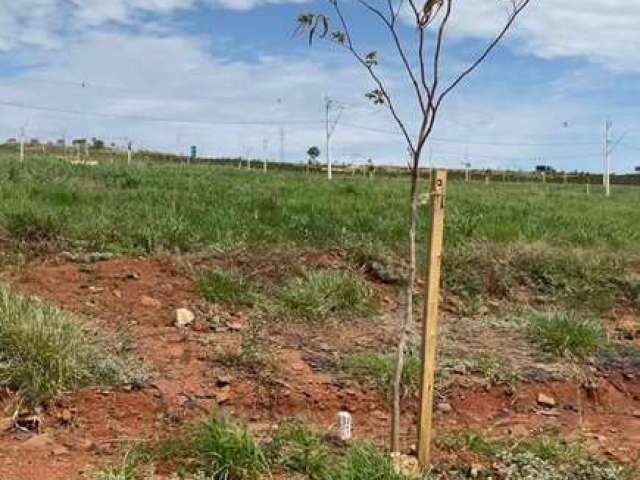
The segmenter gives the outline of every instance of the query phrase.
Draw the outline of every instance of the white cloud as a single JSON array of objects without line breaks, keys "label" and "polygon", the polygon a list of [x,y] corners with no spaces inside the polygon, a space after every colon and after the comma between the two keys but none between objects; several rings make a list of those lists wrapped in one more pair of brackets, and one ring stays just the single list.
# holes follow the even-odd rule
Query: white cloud
[{"label": "white cloud", "polygon": [[[640,71],[640,30],[637,23],[640,18],[640,2],[630,2],[626,0],[533,0],[519,19],[510,35],[509,45],[517,51],[548,59],[574,57],[580,57],[619,70]],[[506,16],[506,6],[509,2],[501,0],[459,0],[456,5],[456,13],[451,26],[451,33],[459,37],[487,38],[495,34]]]}]

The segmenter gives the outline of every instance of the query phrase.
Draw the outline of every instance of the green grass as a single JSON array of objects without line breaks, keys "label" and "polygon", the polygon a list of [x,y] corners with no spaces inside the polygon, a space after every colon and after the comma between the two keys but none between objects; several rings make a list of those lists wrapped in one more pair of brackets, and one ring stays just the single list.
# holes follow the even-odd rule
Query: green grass
[{"label": "green grass", "polygon": [[281,425],[266,446],[266,450],[271,463],[282,469],[298,473],[312,480],[323,480],[331,477],[335,467],[334,460],[334,453],[321,436],[298,419]]},{"label": "green grass", "polygon": [[261,477],[269,468],[267,460],[262,448],[243,426],[221,417],[211,417],[196,428],[194,442],[194,446],[197,457],[198,470],[211,477],[211,480],[253,480]]},{"label": "green grass", "polygon": [[[632,480],[632,472],[615,463],[593,457],[585,450],[580,442],[571,442],[552,435],[541,435],[514,442],[486,438],[476,432],[468,431],[448,433],[436,439],[436,444],[440,449],[456,453],[463,452],[470,452],[483,458],[483,463],[492,466],[484,470],[478,478],[506,478],[514,480]],[[441,467],[453,476],[447,478],[461,479],[470,477],[468,465],[452,469],[450,465]]]},{"label": "green grass", "polygon": [[272,312],[275,316],[296,321],[322,322],[330,320],[343,320],[371,314],[376,310],[376,300],[372,291],[365,282],[357,275],[350,272],[334,270],[305,270],[301,275],[291,278],[276,294],[275,304]]},{"label": "green grass", "polygon": [[256,299],[256,289],[252,282],[240,272],[235,270],[230,270],[216,269],[216,270],[201,272],[197,275],[196,284],[203,298],[210,302],[230,304],[231,305],[252,306]]},{"label": "green grass", "polygon": [[633,275],[635,258],[604,251],[590,251],[553,247],[547,244],[518,242],[505,246],[494,242],[475,243],[445,253],[444,280],[445,288],[467,300],[477,297],[509,300],[519,293],[525,292],[532,303],[558,302],[574,308],[603,312],[618,304],[634,307],[640,305],[640,282],[637,275]]},{"label": "green grass", "polygon": [[[65,312],[41,301],[20,296],[0,287],[0,385],[13,389],[26,402],[32,405],[47,403],[63,392],[90,385],[129,383],[142,383],[146,378],[147,372],[129,357],[125,346],[119,346],[104,335],[97,335],[86,330],[77,319]],[[116,346],[115,351],[110,355],[105,348],[108,343]]]},{"label": "green grass", "polygon": [[[391,394],[396,365],[396,355],[376,352],[359,352],[345,357],[337,362],[337,368],[365,387],[372,387],[387,396]],[[420,359],[415,355],[408,354],[405,358],[402,380],[403,392],[408,395],[416,394],[419,388],[420,376]]]},{"label": "green grass", "polygon": [[576,313],[557,311],[549,311],[545,312],[533,311],[528,315],[529,327],[529,333],[533,340],[539,344],[545,350],[557,356],[582,359],[594,354],[604,342],[603,328],[600,321],[582,317]]},{"label": "green grass", "polygon": [[[38,240],[41,236],[63,238],[73,243],[87,242],[86,247],[94,250],[133,253],[178,249],[191,251],[211,246],[227,250],[269,244],[325,247],[332,246],[347,247],[376,244],[397,250],[404,248],[408,185],[407,178],[378,177],[372,181],[363,178],[337,177],[333,182],[293,172],[247,172],[225,167],[164,165],[109,165],[91,166],[73,165],[40,156],[36,159],[28,157],[23,165],[6,157],[0,158],[0,228],[18,239]],[[616,187],[610,200],[595,194],[587,196],[579,186],[546,186],[530,184],[468,184],[451,182],[449,186],[446,237],[448,249],[475,240],[503,243],[540,241],[552,245],[637,251],[640,246],[640,212],[635,206],[640,202],[640,188]],[[426,215],[424,210],[421,215],[420,243],[425,239]]]},{"label": "green grass", "polygon": [[155,463],[160,462],[181,475],[175,478],[190,480],[252,480],[268,478],[295,478],[313,480],[405,480],[409,478],[395,472],[390,457],[370,444],[355,442],[345,447],[337,446],[299,420],[294,420],[282,423],[269,436],[258,439],[241,424],[228,418],[213,415],[193,426],[184,434],[156,442],[143,444],[127,452],[119,464],[104,467],[90,476],[90,480],[152,480],[141,473],[152,470]]}]

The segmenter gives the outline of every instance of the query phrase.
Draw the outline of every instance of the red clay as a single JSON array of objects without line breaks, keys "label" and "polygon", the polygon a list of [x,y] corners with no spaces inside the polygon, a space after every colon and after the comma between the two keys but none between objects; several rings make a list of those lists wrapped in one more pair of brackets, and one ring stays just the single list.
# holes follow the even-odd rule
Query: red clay
[{"label": "red clay", "polygon": [[[26,293],[39,296],[106,327],[113,328],[125,326],[136,341],[139,357],[156,371],[150,386],[141,391],[105,391],[90,389],[62,398],[57,406],[46,414],[44,430],[51,440],[34,447],[14,432],[0,433],[0,478],[64,480],[79,479],[87,469],[115,458],[120,447],[128,441],[156,438],[205,413],[218,404],[253,424],[264,425],[292,416],[303,416],[320,427],[329,428],[337,411],[344,409],[353,412],[356,437],[386,441],[389,419],[388,403],[377,394],[357,388],[343,386],[331,374],[316,371],[310,366],[294,332],[280,331],[274,341],[283,371],[275,378],[259,380],[238,371],[231,371],[232,379],[229,386],[218,386],[217,378],[228,370],[215,363],[215,354],[239,345],[246,320],[242,313],[204,305],[198,299],[190,279],[176,270],[171,260],[165,258],[113,259],[88,266],[68,263],[47,262],[27,269],[13,279],[14,287]],[[453,413],[436,415],[438,431],[469,428],[500,437],[525,435],[552,428],[566,435],[585,434],[591,448],[625,462],[637,462],[640,449],[640,418],[635,417],[640,409],[640,378],[600,378],[596,394],[590,396],[583,390],[581,399],[573,382],[521,385],[514,396],[504,387],[471,389],[453,388],[446,398],[453,408]],[[184,333],[171,325],[173,310],[183,306],[193,309],[199,317],[197,327]],[[405,421],[407,447],[413,443],[416,400],[407,400]],[[372,328],[356,329],[344,336],[351,341],[372,342],[371,338],[388,337]],[[211,330],[203,319],[212,309],[234,326],[230,329]],[[537,406],[536,397],[541,392],[556,399],[557,409],[545,410]],[[73,413],[72,425],[62,425],[56,415],[65,408]],[[446,459],[450,453],[436,451],[436,458]],[[330,343],[332,337],[326,336],[323,342]]]}]

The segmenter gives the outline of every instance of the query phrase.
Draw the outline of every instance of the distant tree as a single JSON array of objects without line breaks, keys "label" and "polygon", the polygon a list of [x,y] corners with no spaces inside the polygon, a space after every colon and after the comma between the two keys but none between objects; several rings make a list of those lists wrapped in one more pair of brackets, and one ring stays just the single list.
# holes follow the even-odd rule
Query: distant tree
[{"label": "distant tree", "polygon": [[320,149],[316,146],[311,146],[307,151],[308,158],[306,170],[307,174],[310,172],[312,166],[314,166],[317,164],[317,160],[321,153]]},{"label": "distant tree", "polygon": [[320,149],[316,146],[313,146],[308,149],[307,154],[309,158],[312,162],[316,162],[321,153]]},{"label": "distant tree", "polygon": [[636,166],[634,170],[636,172],[640,173],[640,166]]},{"label": "distant tree", "polygon": [[[377,51],[359,45],[353,36],[353,30],[343,8],[343,0],[328,0],[332,14],[318,13],[304,13],[298,16],[298,32],[306,32],[310,46],[315,38],[324,38],[349,54],[364,70],[372,83],[372,89],[364,94],[374,105],[386,108],[392,116],[406,143],[411,155],[410,166],[409,214],[407,229],[408,256],[403,316],[401,320],[393,387],[391,448],[393,452],[400,452],[400,419],[401,385],[405,351],[413,324],[414,300],[414,289],[416,277],[416,236],[419,208],[419,171],[422,155],[434,128],[443,100],[484,61],[504,37],[531,0],[508,0],[504,2],[506,16],[493,39],[457,74],[450,78],[442,74],[443,57],[448,42],[446,32],[453,14],[453,4],[463,0],[390,0],[380,2],[372,0],[358,0],[353,3],[363,11],[356,14],[362,23],[368,18],[383,30],[362,26],[361,31],[374,32],[385,31],[401,69],[405,73],[415,101],[411,110],[400,109],[396,97],[390,90],[390,85],[397,85],[396,80],[388,84],[379,65],[381,61]],[[494,21],[487,16],[482,16],[483,8],[478,8],[476,22],[486,24]],[[369,43],[380,46],[381,40],[374,34]],[[394,66],[389,66],[387,71],[397,72]],[[459,61],[451,59],[450,64]]]},{"label": "distant tree", "polygon": [[100,139],[94,137],[93,139],[92,137],[92,147],[95,149],[99,150],[104,149],[105,145],[104,141]]}]

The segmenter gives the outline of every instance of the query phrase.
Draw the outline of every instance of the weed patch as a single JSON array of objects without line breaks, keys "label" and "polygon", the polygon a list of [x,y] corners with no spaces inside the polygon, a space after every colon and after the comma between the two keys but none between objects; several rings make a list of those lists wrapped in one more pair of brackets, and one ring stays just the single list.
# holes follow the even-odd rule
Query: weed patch
[{"label": "weed patch", "polygon": [[445,256],[444,277],[445,287],[468,302],[478,297],[486,297],[498,299],[510,299],[525,291],[531,302],[560,302],[574,309],[605,311],[617,304],[636,306],[640,298],[640,282],[630,274],[631,268],[624,256],[597,252],[585,252],[554,247],[546,244],[515,244],[508,246],[486,242],[480,243],[476,242],[471,245],[459,246],[453,249]]},{"label": "weed patch", "polygon": [[233,270],[227,270],[217,269],[212,271],[204,272],[198,274],[196,281],[197,286],[201,294],[207,301],[232,305],[252,306],[256,299],[257,295],[255,287],[251,281],[240,272]]},{"label": "weed patch", "polygon": [[96,384],[142,383],[146,378],[147,372],[123,353],[112,355],[106,353],[106,339],[93,336],[83,328],[77,319],[61,310],[34,299],[29,299],[0,288],[0,384],[13,390],[28,403],[34,405],[49,402],[62,392]]},{"label": "weed patch", "polygon": [[227,419],[219,417],[211,417],[195,429],[194,447],[198,457],[197,464],[199,470],[210,476],[212,480],[253,480],[259,478],[261,474],[267,472],[269,467],[265,454],[260,446],[245,428]]},{"label": "weed patch", "polygon": [[[581,444],[569,442],[552,436],[535,437],[515,444],[510,444],[503,441],[486,439],[474,432],[457,432],[435,440],[440,448],[453,451],[468,451],[481,456],[490,461],[492,466],[480,474],[480,478],[506,478],[516,480],[626,480],[631,478],[628,471],[616,464],[591,457],[583,448]],[[453,472],[448,468],[448,472],[457,474],[453,478],[469,478],[468,468],[459,468]]]},{"label": "weed patch", "polygon": [[557,356],[582,359],[594,354],[604,341],[603,328],[598,320],[583,318],[576,313],[553,311],[544,312],[533,311],[529,313],[529,333],[532,339],[539,344],[545,350]]},{"label": "weed patch", "polygon": [[[375,352],[361,352],[346,357],[339,361],[337,365],[338,369],[344,372],[363,386],[374,388],[386,396],[390,395],[396,366],[396,360],[395,355]],[[402,387],[405,395],[414,395],[418,391],[420,379],[420,359],[415,355],[410,353],[405,356],[405,360],[402,379]]]},{"label": "weed patch", "polygon": [[349,272],[330,270],[320,270],[318,271],[305,271],[299,276],[289,280],[277,294],[276,303],[273,309],[275,315],[289,319],[313,322],[322,322],[330,320],[346,320],[370,314],[376,311],[376,301],[373,293],[364,280],[354,274]]}]

